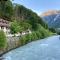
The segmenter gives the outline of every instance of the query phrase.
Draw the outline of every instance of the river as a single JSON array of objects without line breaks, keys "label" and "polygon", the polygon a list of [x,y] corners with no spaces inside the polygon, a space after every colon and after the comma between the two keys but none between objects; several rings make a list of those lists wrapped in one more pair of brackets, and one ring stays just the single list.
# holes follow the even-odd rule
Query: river
[{"label": "river", "polygon": [[26,45],[11,51],[3,55],[3,56],[5,59],[3,60],[60,60],[60,40],[59,35],[50,37],[40,40],[32,42]]}]

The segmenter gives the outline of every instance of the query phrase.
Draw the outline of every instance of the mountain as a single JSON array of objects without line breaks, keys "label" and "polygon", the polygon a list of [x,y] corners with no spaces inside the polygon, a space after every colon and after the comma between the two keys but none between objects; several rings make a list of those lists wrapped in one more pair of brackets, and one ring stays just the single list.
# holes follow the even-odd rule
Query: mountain
[{"label": "mountain", "polygon": [[42,13],[41,15],[44,16],[52,15],[60,13],[60,10],[49,10],[47,11]]},{"label": "mountain", "polygon": [[50,27],[56,28],[60,28],[60,10],[50,10],[48,11],[41,14],[43,15],[41,15],[44,21],[46,21],[49,27],[52,28]]}]

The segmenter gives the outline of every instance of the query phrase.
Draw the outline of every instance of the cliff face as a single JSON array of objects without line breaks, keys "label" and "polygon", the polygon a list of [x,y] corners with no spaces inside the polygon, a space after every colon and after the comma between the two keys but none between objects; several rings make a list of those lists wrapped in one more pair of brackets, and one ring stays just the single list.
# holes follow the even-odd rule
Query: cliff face
[{"label": "cliff face", "polygon": [[49,11],[42,13],[42,17],[44,21],[46,21],[49,27],[58,28],[60,28],[60,10],[49,10]]}]

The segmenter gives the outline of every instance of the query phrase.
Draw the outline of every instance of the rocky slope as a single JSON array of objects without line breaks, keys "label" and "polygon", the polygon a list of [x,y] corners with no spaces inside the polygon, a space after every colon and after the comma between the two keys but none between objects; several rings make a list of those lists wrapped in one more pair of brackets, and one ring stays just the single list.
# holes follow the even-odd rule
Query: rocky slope
[{"label": "rocky slope", "polygon": [[60,28],[60,10],[50,10],[48,11],[41,14],[43,15],[41,15],[43,19],[43,20],[47,22],[49,27]]}]

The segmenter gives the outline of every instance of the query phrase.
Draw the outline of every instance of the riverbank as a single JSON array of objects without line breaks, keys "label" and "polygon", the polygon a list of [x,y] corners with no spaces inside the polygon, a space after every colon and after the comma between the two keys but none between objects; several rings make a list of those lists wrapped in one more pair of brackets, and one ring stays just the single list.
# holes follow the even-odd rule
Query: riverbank
[{"label": "riverbank", "polygon": [[[54,59],[56,60],[60,60],[60,44],[59,35],[55,35],[57,36],[52,36],[41,40],[35,41],[32,42],[28,44],[23,46],[24,47],[20,47],[7,53],[3,55],[4,58],[14,60],[21,60],[19,59],[24,60],[22,59],[27,60],[41,60],[39,59],[44,60],[50,60]],[[16,59],[16,57],[17,57],[17,58]],[[55,57],[56,57],[57,58],[55,58]]]},{"label": "riverbank", "polygon": [[[22,46],[31,42],[34,41],[41,39],[44,39],[45,38],[53,35],[53,33],[47,30],[45,30],[42,26],[39,30],[35,31],[34,31],[30,34],[26,34],[18,37],[14,36],[15,37],[7,37],[7,45],[5,49],[5,50],[2,51],[1,56],[6,52],[7,52],[16,48]],[[42,31],[43,29],[44,31],[45,32]]]},{"label": "riverbank", "polygon": [[[0,57],[2,57],[5,54],[20,47],[23,47],[23,46],[17,46],[17,47],[10,49],[0,54]],[[31,44],[29,44],[40,40],[33,41],[25,45]],[[47,39],[49,38],[52,37],[52,36],[43,39],[41,39],[42,42],[44,39]],[[57,36],[56,34],[55,36]],[[54,36],[53,36],[54,37]]]}]

